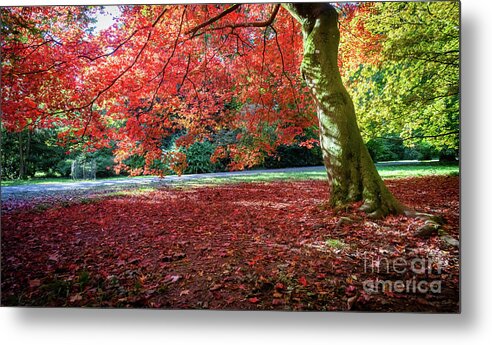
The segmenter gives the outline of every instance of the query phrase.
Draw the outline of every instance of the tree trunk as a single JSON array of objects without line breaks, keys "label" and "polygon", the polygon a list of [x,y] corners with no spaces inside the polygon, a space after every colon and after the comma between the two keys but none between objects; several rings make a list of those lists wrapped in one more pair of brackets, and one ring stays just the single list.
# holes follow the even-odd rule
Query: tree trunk
[{"label": "tree trunk", "polygon": [[[30,130],[26,130],[18,132],[19,155],[19,172],[18,179],[22,180],[26,180],[28,177],[29,169],[29,160],[31,140],[31,135]],[[27,136],[26,141],[24,141],[24,132]]]},{"label": "tree trunk", "polygon": [[23,135],[23,131],[18,132],[19,153],[19,173],[18,178],[21,180],[27,179],[26,168],[26,158],[24,148]]},{"label": "tree trunk", "polygon": [[343,84],[338,67],[338,48],[339,40],[338,15],[334,7],[328,4],[314,3],[284,4],[284,6],[302,25],[304,53],[301,68],[301,72],[316,102],[320,134],[320,144],[327,173],[330,191],[330,205],[338,209],[357,201],[363,200],[362,209],[374,217],[382,217],[388,214],[403,213],[405,209],[394,197],[387,188],[378,173],[375,166],[363,141],[357,124],[353,102]]}]

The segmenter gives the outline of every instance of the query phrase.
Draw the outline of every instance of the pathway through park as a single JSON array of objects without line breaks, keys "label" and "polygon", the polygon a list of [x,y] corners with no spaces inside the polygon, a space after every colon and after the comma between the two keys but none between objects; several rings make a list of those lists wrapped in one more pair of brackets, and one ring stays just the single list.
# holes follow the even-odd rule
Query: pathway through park
[{"label": "pathway through park", "polygon": [[13,186],[6,186],[1,188],[1,200],[5,200],[33,198],[51,195],[59,195],[68,194],[72,195],[77,194],[105,193],[117,190],[145,187],[153,188],[159,186],[187,181],[201,180],[215,178],[224,178],[250,175],[261,175],[267,173],[294,173],[323,171],[325,166],[316,166],[314,167],[308,167],[277,169],[240,171],[182,175],[182,176],[173,175],[162,178],[153,176],[147,177],[130,177],[118,179],[103,179],[99,180],[52,183],[46,183],[32,184]]}]

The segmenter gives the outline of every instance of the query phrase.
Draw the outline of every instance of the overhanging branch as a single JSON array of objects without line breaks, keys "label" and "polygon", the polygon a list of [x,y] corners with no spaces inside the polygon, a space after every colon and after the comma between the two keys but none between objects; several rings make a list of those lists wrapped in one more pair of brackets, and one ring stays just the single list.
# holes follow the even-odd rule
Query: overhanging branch
[{"label": "overhanging branch", "polygon": [[[257,22],[248,22],[234,23],[226,24],[212,28],[210,28],[206,31],[221,30],[226,28],[230,28],[232,29],[236,28],[253,27],[265,27],[270,26],[273,22],[280,9],[280,4],[276,4],[268,20]],[[192,34],[192,37],[197,35],[198,31],[208,26],[224,17],[238,8],[242,4],[237,4],[239,5],[234,5],[218,15],[199,25],[188,31],[187,34]]]},{"label": "overhanging branch", "polygon": [[192,34],[192,36],[194,36],[198,30],[208,26],[213,23],[219,20],[239,8],[242,4],[235,4],[219,14],[214,17],[211,18],[205,22],[197,26],[186,32],[186,34]]},{"label": "overhanging branch", "polygon": [[405,141],[413,139],[414,139],[437,138],[447,136],[453,135],[457,135],[460,133],[458,130],[454,131],[433,135],[420,135],[404,137],[376,137],[376,139],[381,139],[397,141]]}]

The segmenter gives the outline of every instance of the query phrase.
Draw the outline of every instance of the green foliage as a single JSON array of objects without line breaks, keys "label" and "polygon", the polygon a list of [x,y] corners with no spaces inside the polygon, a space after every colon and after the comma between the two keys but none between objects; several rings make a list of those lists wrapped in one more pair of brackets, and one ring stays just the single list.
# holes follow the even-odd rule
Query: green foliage
[{"label": "green foliage", "polygon": [[111,148],[103,148],[93,152],[74,152],[66,159],[62,161],[58,162],[58,168],[62,176],[70,177],[72,162],[76,159],[80,162],[89,162],[94,160],[96,164],[96,178],[110,177],[115,175],[113,168],[114,164],[114,159]]},{"label": "green foliage", "polygon": [[451,149],[447,148],[449,149],[444,149],[439,152],[439,160],[443,162],[455,162],[458,157],[458,153],[457,150]]},{"label": "green foliage", "polygon": [[64,177],[70,177],[72,164],[74,161],[74,159],[67,158],[69,159],[63,159],[58,161],[55,166],[55,170],[57,170],[63,178]]},{"label": "green foliage", "polygon": [[132,169],[142,168],[143,169],[145,165],[145,159],[143,156],[139,155],[133,155],[122,162],[126,165]]},{"label": "green foliage", "polygon": [[266,168],[283,168],[292,167],[313,166],[322,165],[323,163],[321,149],[317,146],[311,149],[294,144],[295,145],[280,145],[277,149],[274,155],[266,157],[263,166]]},{"label": "green foliage", "polygon": [[352,72],[346,83],[353,98],[362,132],[365,139],[385,136],[389,133],[396,133],[400,137],[405,139],[405,145],[410,146],[418,142],[423,138],[431,145],[438,149],[458,149],[459,143],[459,3],[454,1],[443,2],[389,2],[375,3],[375,12],[358,19],[364,21],[366,28],[373,33],[383,35],[381,41],[382,51],[378,59],[380,65],[361,64],[358,70]]},{"label": "green foliage", "polygon": [[25,179],[34,176],[37,172],[41,172],[46,176],[56,176],[61,175],[58,165],[59,162],[66,158],[65,151],[66,150],[56,144],[56,131],[48,129],[30,131],[26,130],[19,132],[8,132],[3,126],[1,129],[2,143],[1,152],[2,174],[2,179]]},{"label": "green foliage", "polygon": [[369,140],[366,145],[372,158],[374,162],[381,161],[393,161],[403,159],[404,155],[404,149],[402,140],[397,137],[391,137],[389,138],[378,138]]},{"label": "green foliage", "polygon": [[1,158],[2,164],[2,179],[6,180],[19,178],[22,179],[32,178],[36,175],[41,175],[45,177],[69,177],[71,172],[72,163],[76,158],[81,159],[95,159],[97,168],[97,177],[105,177],[114,176],[113,165],[114,165],[113,156],[110,148],[101,149],[94,152],[79,152],[75,151],[67,154],[67,149],[57,145],[57,134],[55,130],[51,129],[37,129],[33,131],[9,132],[3,127],[1,128],[2,140]]},{"label": "green foliage", "polygon": [[406,158],[404,155],[404,159],[426,160],[429,160],[434,159],[438,157],[438,152],[433,146],[426,142],[422,142],[418,144],[417,144],[412,148],[406,152],[410,152],[415,153],[415,156],[411,157]]},{"label": "green foliage", "polygon": [[96,163],[96,175],[98,178],[103,177],[109,177],[115,175],[113,168],[114,164],[114,158],[112,152],[110,148],[105,148],[94,152],[90,154],[90,158],[95,159]]},{"label": "green foliage", "polygon": [[415,143],[410,146],[406,146],[403,140],[397,136],[393,135],[388,137],[371,139],[366,144],[373,161],[377,162],[382,161],[413,160],[425,160],[438,159],[448,161],[456,161],[457,154],[457,150],[447,148],[440,150],[437,149],[427,141],[422,141]]},{"label": "green foliage", "polygon": [[202,142],[196,142],[186,149],[184,151],[186,154],[187,163],[188,165],[184,173],[198,174],[199,173],[209,173],[217,171],[219,167],[218,164],[211,163],[210,159],[215,150],[215,146],[209,141]]}]

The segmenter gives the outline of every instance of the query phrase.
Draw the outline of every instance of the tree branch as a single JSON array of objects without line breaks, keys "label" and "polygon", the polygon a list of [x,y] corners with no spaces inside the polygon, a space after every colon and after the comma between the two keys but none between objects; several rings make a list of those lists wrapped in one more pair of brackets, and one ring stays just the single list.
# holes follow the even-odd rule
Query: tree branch
[{"label": "tree branch", "polygon": [[[270,18],[265,21],[259,22],[245,22],[233,24],[224,24],[224,25],[208,29],[207,31],[217,30],[221,30],[226,28],[230,28],[235,29],[233,28],[256,27],[265,27],[270,26],[273,22],[280,9],[280,4],[276,4],[271,14]],[[196,35],[197,31],[211,24],[224,16],[228,13],[221,15],[227,11],[227,10],[220,15],[213,18],[204,23],[203,23],[192,29],[187,32],[189,33],[193,33],[192,37]]]},{"label": "tree branch", "polygon": [[292,80],[287,73],[285,67],[284,57],[283,54],[280,44],[278,40],[278,35],[276,30],[272,25],[272,29],[275,34],[275,39],[278,50],[281,58],[282,68],[282,73],[288,80],[290,84],[293,96],[294,101],[299,115],[301,114],[300,107],[297,100],[296,95],[295,88]]},{"label": "tree branch", "polygon": [[404,141],[414,139],[434,138],[442,137],[446,136],[455,135],[460,133],[459,130],[455,130],[457,131],[453,131],[445,133],[433,135],[423,135],[411,136],[402,138],[400,137],[397,138],[393,137],[377,137],[377,139],[381,139],[397,141]]},{"label": "tree branch", "polygon": [[137,114],[137,117],[143,113],[149,112],[153,107],[157,96],[157,94],[163,83],[167,66],[168,66],[176,51],[180,36],[181,36],[182,29],[184,21],[184,17],[186,12],[187,7],[185,4],[185,6],[182,13],[181,18],[179,29],[176,37],[174,43],[172,51],[161,71],[161,78],[156,89],[155,90],[150,104],[148,108],[144,111],[143,111],[139,114]]},{"label": "tree branch", "polygon": [[219,14],[203,23],[187,31],[186,34],[192,34],[192,36],[195,36],[196,32],[201,29],[219,20],[224,17],[228,14],[234,11],[239,8],[242,4],[235,4]]},{"label": "tree branch", "polygon": [[51,66],[44,69],[42,69],[26,72],[14,72],[11,74],[19,76],[28,75],[34,74],[45,73],[49,71],[66,63],[66,61],[62,61],[60,62],[56,62],[52,65]]},{"label": "tree branch", "polygon": [[[120,48],[133,38],[133,36],[141,29],[137,29],[135,30],[134,30],[130,36],[129,36],[119,44],[110,52],[96,56],[97,57],[92,57],[85,55],[79,55],[78,58],[84,58],[89,60],[92,62],[100,58],[105,57],[112,55],[117,52]],[[158,23],[162,17],[167,11],[167,8],[162,11],[154,22],[153,21],[152,27],[155,27]]]}]

